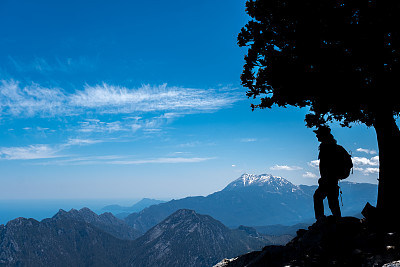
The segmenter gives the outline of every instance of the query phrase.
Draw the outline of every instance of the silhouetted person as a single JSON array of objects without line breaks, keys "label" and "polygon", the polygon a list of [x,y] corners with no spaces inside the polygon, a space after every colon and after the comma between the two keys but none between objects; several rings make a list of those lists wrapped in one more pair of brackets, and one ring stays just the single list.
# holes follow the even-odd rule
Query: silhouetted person
[{"label": "silhouetted person", "polygon": [[337,151],[341,149],[345,150],[341,146],[337,145],[337,142],[334,138],[329,127],[325,126],[321,126],[316,130],[314,131],[319,142],[320,142],[318,159],[320,160],[319,167],[321,177],[318,181],[319,185],[314,194],[314,203],[315,217],[317,220],[324,217],[324,208],[323,201],[325,197],[327,197],[330,210],[335,218],[340,218],[341,214],[338,197],[339,195],[339,188],[338,183],[340,176],[337,171],[341,167],[336,165],[338,161],[336,158],[338,155]]}]

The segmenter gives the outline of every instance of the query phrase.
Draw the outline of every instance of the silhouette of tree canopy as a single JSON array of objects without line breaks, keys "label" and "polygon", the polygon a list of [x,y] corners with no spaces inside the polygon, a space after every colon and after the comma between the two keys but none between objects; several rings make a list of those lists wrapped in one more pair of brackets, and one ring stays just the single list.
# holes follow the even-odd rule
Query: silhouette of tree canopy
[{"label": "silhouette of tree canopy", "polygon": [[252,19],[242,29],[238,37],[238,46],[248,46],[243,72],[241,76],[242,85],[248,88],[247,97],[260,98],[259,104],[252,104],[253,108],[270,108],[275,105],[284,106],[310,107],[310,112],[305,119],[308,127],[318,126],[333,121],[339,121],[342,126],[351,126],[351,123],[363,123],[376,129],[380,159],[380,176],[378,202],[377,207],[384,211],[395,208],[400,211],[400,199],[396,200],[391,194],[395,193],[393,187],[400,191],[400,178],[395,169],[399,156],[395,156],[400,142],[400,133],[393,116],[399,116],[400,108],[399,77],[400,63],[400,1],[356,0],[247,0],[246,10]]}]

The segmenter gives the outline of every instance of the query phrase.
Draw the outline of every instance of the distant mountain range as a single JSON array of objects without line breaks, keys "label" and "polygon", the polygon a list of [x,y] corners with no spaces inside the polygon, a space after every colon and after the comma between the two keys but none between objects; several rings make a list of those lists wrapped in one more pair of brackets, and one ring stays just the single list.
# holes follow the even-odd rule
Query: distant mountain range
[{"label": "distant mountain range", "polygon": [[[126,223],[139,231],[145,232],[174,212],[179,209],[191,209],[202,214],[207,214],[220,221],[227,226],[234,228],[240,225],[257,226],[263,226],[279,224],[284,225],[292,225],[300,223],[314,221],[313,196],[316,186],[295,185],[283,178],[265,174],[261,175],[244,174],[221,190],[205,197],[189,197],[151,206],[138,213],[131,214],[125,218]],[[378,185],[342,182],[341,187],[343,194],[343,201],[342,214],[353,216],[360,213],[366,202],[375,203]],[[330,212],[327,207],[326,212]]]},{"label": "distant mountain range", "polygon": [[83,222],[88,223],[101,230],[112,235],[117,238],[122,239],[133,240],[137,238],[143,234],[132,227],[128,225],[122,220],[117,218],[110,213],[109,212],[98,215],[89,209],[87,208],[83,208],[79,210],[72,209],[68,212],[61,210],[53,216],[52,220],[71,220],[79,222]]},{"label": "distant mountain range", "polygon": [[[246,228],[231,230],[208,215],[200,215],[190,210],[179,210],[167,218],[142,236],[134,240],[125,240],[115,237],[120,235],[123,229],[130,229],[127,225],[120,224],[119,220],[109,213],[105,216],[94,214],[87,208],[79,210],[61,211],[52,218],[39,222],[33,219],[18,218],[0,226],[0,266],[138,266],[145,267],[202,266],[211,266],[226,257],[233,257],[253,250],[257,250],[268,244],[280,244],[288,242],[291,237],[270,237],[258,234],[254,229]],[[121,229],[117,230],[117,224]]]},{"label": "distant mountain range", "polygon": [[[33,219],[18,218],[0,226],[0,266],[162,266],[210,266],[225,258],[230,258],[254,250],[258,250],[266,245],[287,243],[292,237],[286,233],[293,234],[300,227],[306,227],[306,224],[288,226],[294,224],[314,221],[313,216],[312,196],[317,186],[296,186],[283,178],[270,175],[258,175],[244,174],[220,191],[204,197],[190,197],[149,206],[141,211],[130,215],[123,220],[117,218],[110,213],[106,213],[99,215],[86,208],[80,210],[60,211],[51,218],[39,222]],[[344,205],[342,209],[344,215],[354,215],[359,213],[367,201],[374,203],[376,199],[377,185],[342,182],[343,200]],[[235,229],[229,229],[225,225]]]},{"label": "distant mountain range", "polygon": [[126,207],[118,205],[108,205],[101,209],[101,212],[110,212],[114,215],[119,218],[123,218],[134,212],[139,212],[145,208],[150,207],[148,206],[156,205],[162,203],[166,202],[165,201],[153,199],[145,198],[144,198],[140,200],[140,201],[129,207]]}]

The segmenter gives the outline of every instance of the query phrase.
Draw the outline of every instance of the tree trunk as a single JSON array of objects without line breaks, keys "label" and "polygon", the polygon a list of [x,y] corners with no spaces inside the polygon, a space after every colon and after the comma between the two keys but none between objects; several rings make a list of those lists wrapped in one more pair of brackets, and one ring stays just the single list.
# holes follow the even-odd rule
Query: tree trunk
[{"label": "tree trunk", "polygon": [[380,110],[375,114],[374,127],[376,132],[379,151],[379,182],[378,189],[377,210],[381,217],[382,222],[386,224],[385,221],[395,221],[400,211],[400,180],[399,159],[398,161],[400,150],[400,131],[396,124],[392,110]]}]

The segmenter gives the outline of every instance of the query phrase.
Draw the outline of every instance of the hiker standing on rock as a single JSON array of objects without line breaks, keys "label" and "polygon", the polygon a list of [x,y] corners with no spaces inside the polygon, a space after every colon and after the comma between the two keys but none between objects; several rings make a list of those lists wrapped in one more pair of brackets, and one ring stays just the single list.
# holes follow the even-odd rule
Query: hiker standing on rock
[{"label": "hiker standing on rock", "polygon": [[347,178],[349,176],[352,166],[351,157],[343,147],[337,144],[337,142],[334,138],[329,127],[325,126],[320,126],[318,129],[314,131],[319,142],[321,143],[319,147],[319,168],[321,177],[318,181],[319,186],[314,193],[314,202],[315,218],[318,220],[324,217],[324,208],[323,201],[325,197],[327,197],[330,210],[335,218],[341,218],[341,213],[339,203],[339,191],[338,180]]}]

